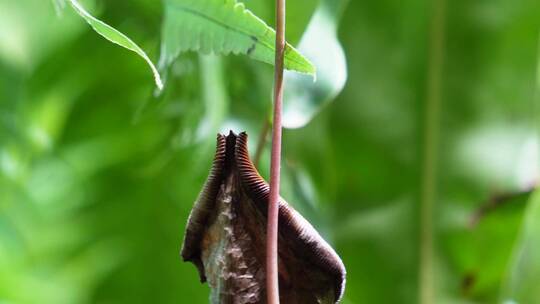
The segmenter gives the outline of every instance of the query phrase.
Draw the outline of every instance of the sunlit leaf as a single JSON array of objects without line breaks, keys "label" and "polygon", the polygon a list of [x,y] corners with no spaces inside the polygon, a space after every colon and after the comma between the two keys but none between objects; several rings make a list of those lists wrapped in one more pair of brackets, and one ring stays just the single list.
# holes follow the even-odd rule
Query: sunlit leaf
[{"label": "sunlit leaf", "polygon": [[310,22],[307,29],[300,42],[299,50],[311,59],[317,69],[315,83],[311,77],[297,74],[287,73],[285,79],[285,103],[283,125],[288,128],[298,128],[307,124],[323,107],[340,93],[346,83],[347,75],[347,70],[345,54],[337,37],[337,29],[341,11],[346,5],[349,0],[323,0],[320,4]]},{"label": "sunlit leaf", "polygon": [[[275,48],[275,31],[245,7],[243,3],[239,3],[235,0],[166,0],[165,5],[165,18],[163,26],[163,38],[160,62],[160,67],[165,67],[172,63],[181,52],[190,51],[199,51],[205,54],[211,53],[218,54],[244,54],[254,59],[271,64],[274,64]],[[287,44],[285,52],[285,68],[291,70],[307,74],[315,74],[315,68],[310,62],[295,49],[291,45]]]},{"label": "sunlit leaf", "polygon": [[160,76],[156,68],[145,52],[134,42],[129,37],[100,20],[96,18],[86,11],[80,3],[75,0],[69,0],[69,2],[73,8],[95,31],[106,39],[136,53],[145,60],[151,69],[154,76],[156,85],[160,90],[164,87]]}]

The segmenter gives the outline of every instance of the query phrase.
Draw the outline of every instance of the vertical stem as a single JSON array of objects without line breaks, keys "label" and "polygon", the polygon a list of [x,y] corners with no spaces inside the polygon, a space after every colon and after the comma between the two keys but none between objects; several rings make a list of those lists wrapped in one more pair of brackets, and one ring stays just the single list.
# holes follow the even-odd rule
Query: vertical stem
[{"label": "vertical stem", "polygon": [[419,295],[421,304],[430,304],[435,303],[434,248],[434,206],[436,202],[437,157],[438,153],[439,117],[441,98],[442,69],[443,63],[445,13],[445,0],[433,0],[432,4],[429,40],[429,49],[426,104],[424,128],[424,140],[421,200],[420,255],[420,270]]},{"label": "vertical stem", "polygon": [[274,93],[274,108],[271,157],[270,180],[270,189],[268,209],[267,244],[266,266],[267,284],[267,294],[268,304],[279,304],[278,263],[278,222],[279,200],[280,173],[281,151],[282,121],[283,74],[284,64],[285,36],[285,0],[276,0],[276,38]]}]

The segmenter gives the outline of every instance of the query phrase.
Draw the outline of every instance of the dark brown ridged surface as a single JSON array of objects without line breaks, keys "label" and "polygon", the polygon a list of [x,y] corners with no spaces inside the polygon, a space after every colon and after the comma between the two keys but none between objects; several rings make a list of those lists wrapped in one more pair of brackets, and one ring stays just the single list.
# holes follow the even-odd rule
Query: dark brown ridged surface
[{"label": "dark brown ridged surface", "polygon": [[195,203],[188,219],[183,245],[181,251],[181,255],[184,261],[190,261],[195,264],[199,272],[201,282],[205,282],[204,268],[200,256],[200,243],[207,224],[208,218],[212,211],[215,203],[215,199],[218,193],[220,185],[223,179],[224,173],[226,153],[226,137],[218,133],[216,151],[212,167],[208,177],[198,198]]},{"label": "dark brown ridged surface", "polygon": [[[327,272],[334,277],[336,301],[340,299],[344,291],[345,278],[346,274],[345,268],[340,258],[330,246],[309,223],[282,198],[280,198],[279,215],[279,226],[280,234],[295,238],[299,243],[301,251],[309,261]],[[259,174],[250,159],[247,147],[247,134],[243,131],[237,138],[235,155],[241,179],[248,191],[254,201],[259,203],[258,207],[266,217],[269,192],[269,186]]]},{"label": "dark brown ridged surface", "polygon": [[[238,136],[231,132],[228,136],[218,135],[216,154],[209,176],[189,216],[185,237],[181,254],[184,260],[193,262],[198,268],[202,283],[206,280],[204,268],[201,258],[201,241],[213,210],[220,186],[229,170],[237,170],[240,182],[248,195],[254,203],[261,214],[266,218],[269,192],[269,187],[259,174],[250,160],[247,148],[247,134],[242,131]],[[345,268],[340,258],[335,252],[309,223],[284,200],[280,198],[279,215],[279,229],[280,239],[286,242],[290,254],[297,258],[307,262],[307,265],[313,265],[322,272],[327,279],[322,279],[328,283],[333,282],[334,297],[336,302],[341,298],[345,285]]]}]

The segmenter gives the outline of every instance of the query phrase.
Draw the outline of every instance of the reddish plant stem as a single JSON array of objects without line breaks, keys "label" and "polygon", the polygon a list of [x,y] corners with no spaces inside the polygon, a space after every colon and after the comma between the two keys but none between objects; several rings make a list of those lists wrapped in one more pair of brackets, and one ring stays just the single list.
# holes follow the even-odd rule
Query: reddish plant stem
[{"label": "reddish plant stem", "polygon": [[274,107],[271,156],[270,179],[270,189],[268,209],[266,261],[267,291],[267,299],[268,304],[279,304],[278,259],[278,223],[279,201],[280,172],[281,160],[282,115],[283,84],[285,39],[285,0],[276,0],[276,19],[275,68],[274,91]]}]

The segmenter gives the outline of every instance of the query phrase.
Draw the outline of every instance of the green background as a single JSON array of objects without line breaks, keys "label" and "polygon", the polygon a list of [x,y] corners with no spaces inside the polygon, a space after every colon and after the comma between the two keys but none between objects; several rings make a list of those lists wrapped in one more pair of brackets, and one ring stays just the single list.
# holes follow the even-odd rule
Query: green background
[{"label": "green background", "polygon": [[[539,176],[538,123],[540,119],[537,70],[539,55],[540,2],[536,0],[425,1],[350,0],[342,15],[338,35],[347,59],[348,78],[344,91],[303,128],[284,130],[282,195],[312,223],[340,254],[348,271],[344,303],[420,303],[420,268],[432,265],[434,303],[518,303],[529,304],[540,303],[536,284],[540,278],[539,215],[540,200],[529,195]],[[216,132],[248,131],[252,154],[271,106],[272,66],[241,56],[216,56],[185,53],[168,69],[166,89],[157,95],[151,74],[143,60],[97,35],[70,7],[56,9],[51,0],[0,0],[0,303],[207,303],[208,285],[201,285],[194,265],[180,261],[179,251],[187,216],[212,163]],[[159,54],[163,4],[154,0],[114,1],[85,2],[94,14],[138,43],[156,63]],[[287,39],[296,46],[319,2],[312,0],[288,1]],[[481,218],[475,226],[470,223],[476,210],[496,195],[517,194]],[[269,24],[273,24],[273,1],[245,0],[246,6]],[[421,221],[423,194],[433,190],[431,226]],[[434,236],[433,264],[420,255],[426,230]],[[259,168],[263,176],[268,176],[269,143]]]}]

